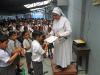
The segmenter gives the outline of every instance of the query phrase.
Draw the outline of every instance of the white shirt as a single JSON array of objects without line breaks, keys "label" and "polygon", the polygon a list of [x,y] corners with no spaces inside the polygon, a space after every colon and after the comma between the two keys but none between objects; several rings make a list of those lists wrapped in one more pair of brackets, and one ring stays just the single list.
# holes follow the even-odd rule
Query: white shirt
[{"label": "white shirt", "polygon": [[[26,48],[31,47],[32,40],[28,39],[29,40],[25,39],[23,41],[23,48]],[[31,52],[31,48],[27,50],[25,51],[27,52]]]},{"label": "white shirt", "polygon": [[45,52],[42,48],[42,46],[40,44],[37,40],[33,40],[32,45],[32,61],[36,61],[39,62],[43,60],[43,55]]},{"label": "white shirt", "polygon": [[7,63],[10,58],[9,54],[5,51],[4,50],[0,49],[0,67],[6,67],[10,64]]},{"label": "white shirt", "polygon": [[13,26],[13,31],[16,31],[16,27]]},{"label": "white shirt", "polygon": [[20,28],[20,32],[23,32],[24,30],[24,26],[21,26]]},{"label": "white shirt", "polygon": [[21,47],[21,44],[18,40],[14,41],[10,39],[9,38],[8,44],[8,48],[7,49],[9,53],[10,54],[11,54],[13,50],[17,47]]}]

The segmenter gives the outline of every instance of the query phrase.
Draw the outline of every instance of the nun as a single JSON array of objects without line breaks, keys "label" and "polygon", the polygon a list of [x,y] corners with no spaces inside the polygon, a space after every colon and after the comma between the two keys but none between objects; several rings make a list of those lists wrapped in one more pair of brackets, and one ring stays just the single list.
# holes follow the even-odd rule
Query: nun
[{"label": "nun", "polygon": [[51,30],[50,34],[58,37],[58,41],[57,39],[54,43],[54,62],[56,65],[56,69],[59,69],[60,71],[64,71],[66,67],[67,69],[68,67],[72,61],[72,42],[71,35],[72,31],[71,26],[69,21],[66,17],[62,11],[59,7],[54,7],[53,12],[52,10],[53,23],[52,32]]}]

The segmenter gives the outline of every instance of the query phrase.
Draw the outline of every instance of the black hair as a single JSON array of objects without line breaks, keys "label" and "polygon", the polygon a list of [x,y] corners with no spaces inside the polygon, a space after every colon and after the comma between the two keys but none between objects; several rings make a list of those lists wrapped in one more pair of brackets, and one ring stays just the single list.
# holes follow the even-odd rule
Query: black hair
[{"label": "black hair", "polygon": [[10,31],[9,33],[9,37],[10,37],[18,32],[14,31]]},{"label": "black hair", "polygon": [[37,35],[38,36],[44,35],[42,34],[44,33],[38,30],[34,30],[32,34],[32,38],[35,39],[36,39]]},{"label": "black hair", "polygon": [[11,27],[10,25],[7,30],[10,31],[14,30],[13,29],[12,25]]},{"label": "black hair", "polygon": [[26,32],[29,32],[27,31],[23,31],[22,34],[22,36],[24,36]]},{"label": "black hair", "polygon": [[16,29],[19,30],[20,29],[20,25],[16,25]]},{"label": "black hair", "polygon": [[24,31],[28,31],[28,27],[25,26],[24,29]]},{"label": "black hair", "polygon": [[8,40],[8,36],[3,34],[0,34],[0,42],[2,42],[3,44],[3,42]]}]

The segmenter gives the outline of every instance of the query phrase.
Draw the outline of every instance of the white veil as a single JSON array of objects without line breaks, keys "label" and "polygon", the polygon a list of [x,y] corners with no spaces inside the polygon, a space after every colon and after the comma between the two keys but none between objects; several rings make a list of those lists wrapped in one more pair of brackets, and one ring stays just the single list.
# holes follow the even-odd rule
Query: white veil
[{"label": "white veil", "polygon": [[59,15],[65,16],[65,15],[59,7],[54,7],[53,11],[51,12],[54,13],[55,13]]}]

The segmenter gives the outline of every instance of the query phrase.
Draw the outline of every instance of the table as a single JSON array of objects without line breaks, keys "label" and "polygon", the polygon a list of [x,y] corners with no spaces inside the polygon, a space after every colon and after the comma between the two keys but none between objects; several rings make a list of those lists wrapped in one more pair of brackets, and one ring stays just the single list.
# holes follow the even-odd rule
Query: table
[{"label": "table", "polygon": [[76,63],[77,65],[77,72],[78,70],[78,65],[79,65],[81,61],[79,60],[81,56],[82,57],[86,57],[85,72],[87,73],[88,71],[88,67],[89,55],[90,49],[86,46],[82,46],[80,47],[73,44],[73,47],[72,45],[73,50],[75,53],[77,57]]}]

